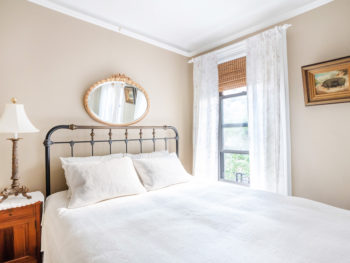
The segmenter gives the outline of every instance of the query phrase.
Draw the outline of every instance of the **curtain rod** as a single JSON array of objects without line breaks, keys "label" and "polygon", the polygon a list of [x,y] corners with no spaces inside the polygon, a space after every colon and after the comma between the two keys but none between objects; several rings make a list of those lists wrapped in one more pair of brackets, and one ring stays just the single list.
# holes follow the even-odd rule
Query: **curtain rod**
[{"label": "curtain rod", "polygon": [[[242,52],[242,49],[245,49],[246,40],[249,38],[247,38],[241,41],[230,45],[204,54],[202,55],[213,53],[215,53],[219,55],[219,57],[221,53],[224,56],[225,53],[229,53],[231,51],[236,53],[237,52]],[[284,29],[286,29],[292,26],[291,24],[284,24],[281,26],[277,26],[275,27],[280,27]],[[187,62],[189,63],[193,63],[195,58],[201,56],[195,56],[197,57],[193,57]],[[269,28],[268,30],[262,31],[264,32],[270,30]]]}]

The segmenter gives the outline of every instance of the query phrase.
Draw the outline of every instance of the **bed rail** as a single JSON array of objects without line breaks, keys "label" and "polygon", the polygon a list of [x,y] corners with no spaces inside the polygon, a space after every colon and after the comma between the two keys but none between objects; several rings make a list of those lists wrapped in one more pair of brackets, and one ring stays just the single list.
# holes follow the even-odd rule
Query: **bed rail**
[{"label": "bed rail", "polygon": [[[176,128],[172,126],[100,126],[92,126],[76,125],[72,124],[70,125],[59,125],[52,128],[48,132],[45,138],[44,144],[45,148],[45,162],[46,184],[46,196],[49,196],[51,193],[51,189],[50,158],[50,147],[55,144],[67,144],[70,146],[71,156],[74,156],[74,146],[77,144],[91,144],[91,156],[94,156],[94,145],[97,143],[108,143],[109,147],[109,153],[112,154],[112,144],[115,142],[125,142],[125,153],[128,153],[128,143],[134,141],[139,142],[140,153],[144,152],[142,143],[145,141],[149,141],[153,142],[153,153],[156,149],[156,141],[163,140],[165,150],[169,149],[168,148],[168,140],[175,140],[176,146],[176,154],[179,155],[179,139],[178,132]],[[51,138],[52,134],[59,130],[90,130],[90,140],[76,140],[54,141]],[[95,140],[95,130],[104,130],[108,131],[107,135],[107,139],[101,140]],[[156,130],[172,130],[174,134],[173,136],[156,137]],[[124,138],[120,139],[114,139],[112,130],[125,130]],[[138,138],[128,138],[129,130],[139,130],[138,134]],[[152,130],[152,137],[144,137],[144,130]]]}]

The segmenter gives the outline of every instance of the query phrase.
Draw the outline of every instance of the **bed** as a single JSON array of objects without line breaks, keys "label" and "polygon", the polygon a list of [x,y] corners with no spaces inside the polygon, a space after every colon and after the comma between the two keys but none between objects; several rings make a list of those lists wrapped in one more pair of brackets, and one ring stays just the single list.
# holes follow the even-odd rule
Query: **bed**
[{"label": "bed", "polygon": [[[247,262],[292,263],[311,262],[324,263],[333,262],[346,263],[350,262],[350,211],[344,210],[302,198],[284,196],[226,183],[204,183],[194,179],[190,182],[176,185],[138,195],[112,199],[84,207],[72,209],[67,208],[67,190],[52,194],[47,199],[43,218],[42,247],[45,263],[65,262],[123,262],[134,263],[157,262],[161,263],[196,262]],[[172,137],[176,142],[176,151],[178,151],[178,134]],[[49,137],[45,140],[50,147],[53,143]],[[46,163],[47,168],[51,167]]]}]

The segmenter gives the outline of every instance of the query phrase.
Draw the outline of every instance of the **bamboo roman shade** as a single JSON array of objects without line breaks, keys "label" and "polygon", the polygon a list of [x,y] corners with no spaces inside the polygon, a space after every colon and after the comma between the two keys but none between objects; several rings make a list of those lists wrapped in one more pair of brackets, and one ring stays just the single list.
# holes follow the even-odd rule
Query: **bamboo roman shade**
[{"label": "bamboo roman shade", "polygon": [[223,91],[246,86],[246,57],[240,57],[242,58],[235,59],[218,65],[219,83],[219,92],[223,92]]}]

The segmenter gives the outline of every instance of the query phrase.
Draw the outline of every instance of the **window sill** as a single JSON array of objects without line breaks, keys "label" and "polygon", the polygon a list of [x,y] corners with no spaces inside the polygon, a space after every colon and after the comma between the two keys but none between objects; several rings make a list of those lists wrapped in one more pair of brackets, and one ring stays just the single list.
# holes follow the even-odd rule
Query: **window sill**
[{"label": "window sill", "polygon": [[250,187],[250,184],[241,183],[232,181],[233,180],[229,180],[220,178],[219,181],[222,182],[229,183],[242,186],[249,187]]}]

